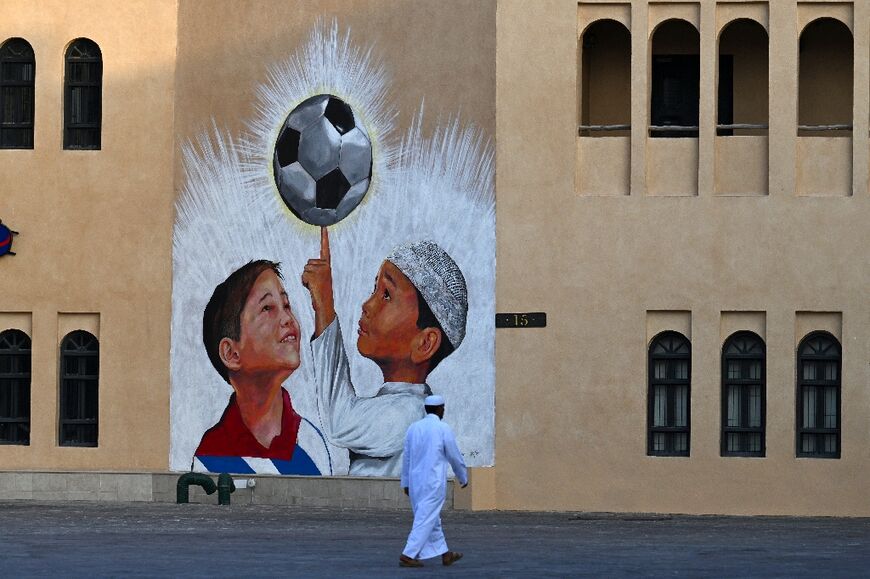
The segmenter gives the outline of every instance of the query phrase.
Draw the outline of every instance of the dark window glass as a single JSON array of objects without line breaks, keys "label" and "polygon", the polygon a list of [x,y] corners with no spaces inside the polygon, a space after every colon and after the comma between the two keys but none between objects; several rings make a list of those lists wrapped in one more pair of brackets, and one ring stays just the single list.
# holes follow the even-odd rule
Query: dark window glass
[{"label": "dark window glass", "polygon": [[798,347],[797,372],[797,456],[806,457],[840,458],[840,427],[841,409],[840,390],[841,350],[839,342],[827,332],[816,332],[804,338]]},{"label": "dark window glass", "polygon": [[33,49],[28,42],[20,38],[15,38],[6,41],[0,48],[0,148],[11,149],[33,149],[34,115],[35,60]]},{"label": "dark window glass", "polygon": [[[724,125],[732,125],[734,116],[733,111],[734,107],[733,103],[734,99],[733,79],[734,75],[734,57],[731,55],[726,55],[720,54],[719,59],[718,93],[717,114],[718,123]],[[717,135],[722,136],[733,136],[733,129],[717,129]]]},{"label": "dark window glass", "polygon": [[690,446],[690,397],[691,375],[691,350],[689,341],[679,333],[670,331],[661,334],[654,339],[649,349],[648,436],[647,454],[654,456],[689,456]]},{"label": "dark window glass", "polygon": [[87,39],[78,39],[71,44],[66,55],[64,149],[101,149],[101,117],[102,61],[100,49],[95,43]]},{"label": "dark window glass", "polygon": [[763,457],[765,453],[766,370],[765,365],[765,346],[760,337],[750,332],[741,332],[732,336],[727,340],[723,349],[722,366],[722,421],[721,456],[750,456]]},{"label": "dark window glass", "polygon": [[700,73],[699,44],[700,39],[697,29],[685,20],[671,19],[660,24],[653,33],[652,42],[650,99],[650,137],[697,137],[699,120],[699,77]]},{"label": "dark window glass", "polygon": [[61,345],[61,360],[59,445],[64,446],[98,446],[98,394],[99,372],[99,345],[97,339],[89,333],[79,330],[66,335]]},{"label": "dark window glass", "polygon": [[0,444],[28,445],[30,441],[30,415],[31,365],[31,340],[23,331],[13,329],[0,332]]},{"label": "dark window glass", "polygon": [[651,124],[655,126],[695,127],[691,130],[657,131],[651,134],[655,137],[698,137],[697,129],[699,116],[699,55],[654,55],[652,64]]}]

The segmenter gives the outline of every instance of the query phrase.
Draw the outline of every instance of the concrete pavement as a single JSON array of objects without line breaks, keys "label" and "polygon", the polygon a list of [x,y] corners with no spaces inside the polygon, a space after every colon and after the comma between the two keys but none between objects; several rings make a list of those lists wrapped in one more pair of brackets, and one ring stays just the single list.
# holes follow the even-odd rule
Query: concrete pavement
[{"label": "concrete pavement", "polygon": [[464,552],[466,557],[450,568],[442,568],[439,560],[427,561],[424,569],[401,569],[396,565],[411,522],[407,511],[246,505],[221,506],[189,504],[131,503],[0,501],[0,575],[7,577],[38,576],[181,576],[406,577],[441,576],[504,577],[580,576],[599,577],[858,577],[870,574],[870,519],[629,515],[445,511],[443,521],[450,548]]}]

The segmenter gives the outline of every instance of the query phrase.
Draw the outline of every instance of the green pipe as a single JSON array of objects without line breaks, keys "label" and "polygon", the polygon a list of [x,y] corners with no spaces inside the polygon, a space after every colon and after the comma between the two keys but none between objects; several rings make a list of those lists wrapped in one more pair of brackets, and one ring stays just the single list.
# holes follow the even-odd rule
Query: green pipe
[{"label": "green pipe", "polygon": [[[190,472],[184,474],[178,479],[177,486],[177,504],[185,504],[189,503],[189,487],[191,484],[201,486],[208,496],[212,494],[218,489],[214,482],[209,476],[202,473],[196,473]],[[229,475],[220,475],[224,477]]]},{"label": "green pipe", "polygon": [[229,474],[225,473],[221,473],[218,478],[217,489],[218,487],[218,505],[230,505],[230,494],[236,490],[234,482]]}]

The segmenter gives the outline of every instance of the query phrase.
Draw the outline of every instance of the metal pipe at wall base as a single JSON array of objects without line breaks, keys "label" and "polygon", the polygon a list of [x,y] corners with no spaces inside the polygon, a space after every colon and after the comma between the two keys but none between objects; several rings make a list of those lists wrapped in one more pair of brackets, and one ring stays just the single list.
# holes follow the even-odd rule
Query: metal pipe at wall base
[{"label": "metal pipe at wall base", "polygon": [[236,488],[233,480],[228,473],[221,473],[218,478],[217,488],[218,490],[218,505],[230,505],[231,500],[230,497],[231,493],[235,492]]},{"label": "metal pipe at wall base", "polygon": [[[210,477],[202,473],[196,473],[190,472],[184,474],[179,477],[176,488],[176,500],[177,504],[185,504],[189,503],[189,485],[194,485],[202,487],[206,494],[210,495],[217,491],[218,487]],[[230,476],[228,475],[220,475],[223,476]]]}]

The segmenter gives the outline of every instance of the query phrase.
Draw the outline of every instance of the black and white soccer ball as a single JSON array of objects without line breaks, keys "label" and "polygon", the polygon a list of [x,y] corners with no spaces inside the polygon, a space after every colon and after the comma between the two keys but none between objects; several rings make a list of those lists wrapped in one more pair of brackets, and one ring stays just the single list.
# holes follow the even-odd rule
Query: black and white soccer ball
[{"label": "black and white soccer ball", "polygon": [[320,94],[307,99],[297,106],[287,117],[276,141],[273,161],[275,181],[281,197],[292,213],[307,223],[314,225],[332,225],[342,220],[359,205],[368,190],[372,175],[372,148],[370,138],[359,118],[346,102],[332,95]]}]

